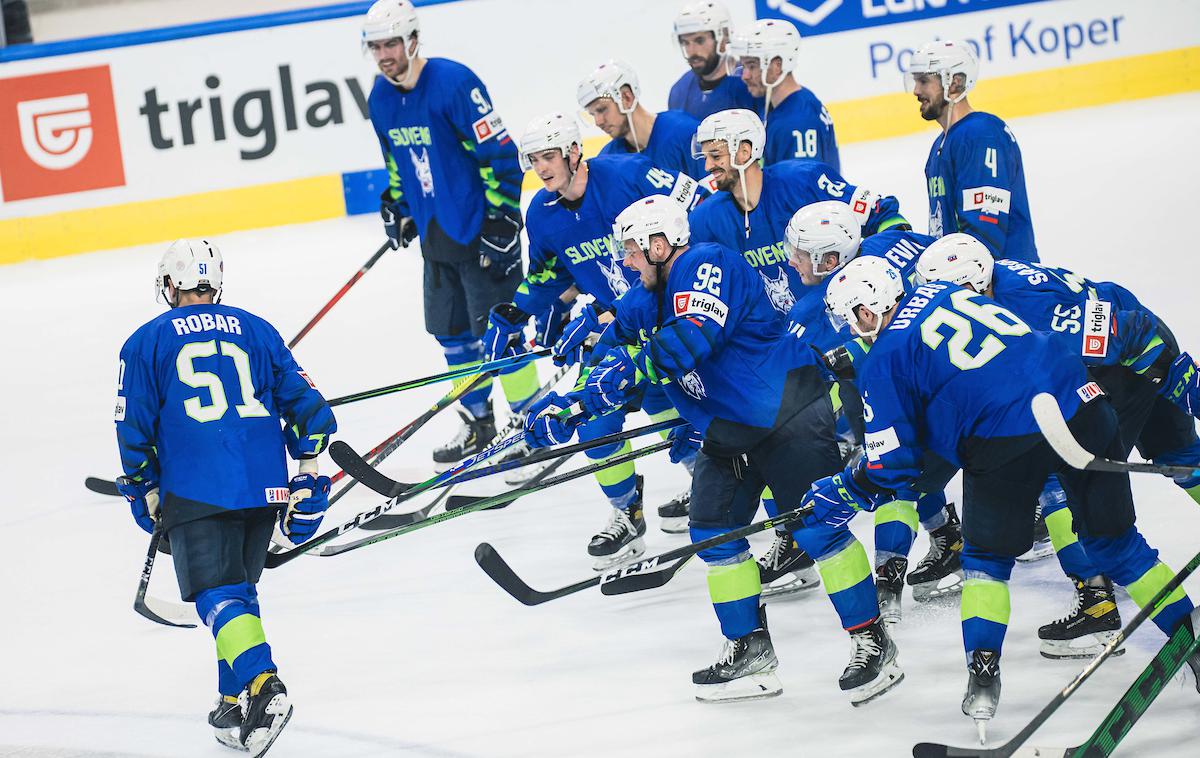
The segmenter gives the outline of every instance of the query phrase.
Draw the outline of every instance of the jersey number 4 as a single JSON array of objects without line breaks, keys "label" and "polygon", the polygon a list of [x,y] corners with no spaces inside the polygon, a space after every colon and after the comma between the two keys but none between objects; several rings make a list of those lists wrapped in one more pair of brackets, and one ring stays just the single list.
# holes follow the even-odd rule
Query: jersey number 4
[{"label": "jersey number 4", "polygon": [[[921,324],[921,332],[924,343],[936,351],[945,341],[949,361],[960,370],[970,370],[980,368],[1005,349],[1005,344],[996,335],[1017,337],[1030,333],[1030,327],[1009,311],[995,303],[986,301],[983,297],[968,290],[959,290],[951,294],[949,301],[952,307],[942,306],[935,309]],[[995,333],[986,335],[980,343],[977,351],[973,355],[968,348],[974,337],[974,325],[978,325]]]},{"label": "jersey number 4", "polygon": [[241,418],[269,416],[269,412],[255,396],[249,357],[242,348],[232,342],[211,340],[206,342],[194,342],[183,345],[177,356],[176,364],[179,381],[190,387],[208,389],[212,403],[204,404],[199,395],[184,400],[184,409],[188,416],[202,423],[217,420],[224,416],[229,406],[223,382],[217,374],[205,371],[196,371],[194,364],[194,359],[210,357],[218,353],[218,343],[221,355],[232,360],[237,374],[242,403],[234,407]]}]

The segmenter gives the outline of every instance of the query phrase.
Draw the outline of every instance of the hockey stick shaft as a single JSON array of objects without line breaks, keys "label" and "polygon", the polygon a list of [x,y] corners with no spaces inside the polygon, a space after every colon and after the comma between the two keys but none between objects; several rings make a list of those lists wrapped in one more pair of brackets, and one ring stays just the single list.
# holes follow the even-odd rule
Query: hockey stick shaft
[{"label": "hockey stick shaft", "polygon": [[139,614],[153,622],[167,626],[185,628],[195,628],[196,624],[171,621],[150,608],[147,603],[147,593],[151,576],[159,546],[163,535],[161,523],[156,521],[154,525],[146,558],[140,578],[133,606],[134,610]]},{"label": "hockey stick shaft", "polygon": [[318,312],[287,345],[289,349],[293,348],[315,325],[346,293],[358,280],[362,278],[391,247],[391,241],[385,242],[333,297]]}]

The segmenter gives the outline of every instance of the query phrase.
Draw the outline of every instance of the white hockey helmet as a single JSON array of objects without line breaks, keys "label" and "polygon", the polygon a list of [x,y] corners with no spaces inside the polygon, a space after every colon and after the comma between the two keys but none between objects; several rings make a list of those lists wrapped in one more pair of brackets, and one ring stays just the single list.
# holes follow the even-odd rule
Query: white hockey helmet
[{"label": "white hockey helmet", "polygon": [[223,279],[223,260],[219,248],[207,238],[178,239],[170,245],[159,261],[155,287],[157,296],[173,306],[167,294],[167,278],[177,292],[206,288],[216,291],[214,301],[219,301]]},{"label": "white hockey helmet", "polygon": [[[795,26],[786,20],[772,18],[758,20],[748,28],[737,33],[731,47],[731,53],[738,58],[747,57],[757,59],[761,67],[764,87],[772,88],[778,85],[786,75],[794,70],[799,57],[800,35]],[[767,69],[774,58],[780,58],[782,66],[779,78],[772,82],[767,80]]]},{"label": "white hockey helmet", "polygon": [[362,44],[374,41],[381,41],[398,38],[407,40],[419,31],[419,22],[415,8],[410,0],[376,0],[367,12],[362,25]]},{"label": "white hockey helmet", "polygon": [[717,52],[721,53],[721,46],[727,35],[732,35],[732,21],[728,10],[723,4],[709,0],[703,0],[695,2],[688,2],[680,10],[675,18],[673,26],[674,40],[678,45],[680,35],[707,31],[712,33],[717,43]]},{"label": "white hockey helmet", "polygon": [[677,202],[667,195],[653,195],[631,203],[617,216],[613,228],[617,256],[623,258],[625,254],[624,246],[625,240],[633,240],[643,252],[648,253],[652,236],[661,233],[672,247],[681,247],[687,244],[690,238],[690,229],[686,210]]},{"label": "white hockey helmet", "polygon": [[945,281],[964,286],[968,285],[981,294],[991,285],[994,260],[986,246],[973,236],[963,233],[952,233],[937,240],[924,250],[918,259],[915,272],[917,282],[922,283],[937,281]]},{"label": "white hockey helmet", "polygon": [[[763,156],[765,144],[765,128],[761,119],[753,111],[745,109],[728,109],[711,114],[701,122],[693,139],[693,158],[701,158],[704,143],[715,140],[721,140],[725,142],[734,161],[734,168],[743,169]],[[748,162],[739,166],[736,162],[736,154],[742,142],[749,142],[751,147],[751,155]]]},{"label": "white hockey helmet", "polygon": [[[880,331],[883,315],[895,306],[904,294],[903,280],[898,269],[882,257],[869,256],[854,259],[833,276],[826,290],[825,305],[835,329],[849,324],[854,334],[872,339]],[[875,329],[867,332],[860,331],[855,310],[860,305],[878,318]]]},{"label": "white hockey helmet", "polygon": [[[615,102],[619,111],[624,114],[630,114],[636,106],[640,97],[640,87],[636,73],[630,65],[622,61],[611,59],[598,66],[579,82],[577,89],[577,101],[581,109],[585,109],[594,101],[600,98],[609,98]],[[621,88],[629,85],[633,96],[633,102],[627,110],[622,104]]]},{"label": "white hockey helmet", "polygon": [[[846,203],[836,200],[829,200],[809,204],[796,211],[791,218],[785,230],[785,249],[788,255],[807,254],[812,262],[813,274],[818,277],[825,277],[845,265],[857,255],[861,241],[861,224],[859,218]],[[821,260],[828,254],[836,254],[838,263],[834,269],[824,272],[818,270]]]},{"label": "white hockey helmet", "polygon": [[527,124],[518,143],[519,147],[519,162],[523,171],[529,171],[533,168],[528,155],[551,149],[558,149],[565,159],[569,159],[571,145],[578,145],[582,152],[582,140],[578,124],[560,112],[552,112],[533,119]]},{"label": "white hockey helmet", "polygon": [[[949,103],[956,103],[963,99],[976,83],[979,70],[979,62],[975,50],[969,43],[951,40],[939,40],[924,44],[912,53],[908,69],[904,76],[906,92],[912,92],[915,85],[914,76],[918,74],[935,74],[940,77],[945,98]],[[961,74],[964,78],[962,92],[952,98],[950,88],[955,76]]]}]

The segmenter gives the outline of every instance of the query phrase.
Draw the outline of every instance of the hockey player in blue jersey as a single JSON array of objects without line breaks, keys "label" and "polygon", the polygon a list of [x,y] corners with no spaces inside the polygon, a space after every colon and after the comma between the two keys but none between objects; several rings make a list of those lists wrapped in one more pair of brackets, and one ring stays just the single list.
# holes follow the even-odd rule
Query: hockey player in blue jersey
[{"label": "hockey player in blue jersey", "polygon": [[[219,700],[208,718],[219,743],[257,756],[266,752],[290,718],[292,707],[263,632],[257,589],[275,524],[296,545],[313,536],[328,505],[329,477],[318,476],[317,457],[337,427],[331,409],[293,358],[277,331],[255,314],[219,303],[224,266],[218,248],[206,239],[190,239],[173,242],[159,263],[156,289],[171,308],[139,328],[121,348],[115,418],[117,440],[123,472],[117,487],[130,502],[135,522],[148,533],[160,528],[169,542],[182,599],[193,604],[216,641]],[[298,473],[289,479],[284,450],[299,462]]]},{"label": "hockey player in blue jersey", "polygon": [[917,96],[922,118],[939,123],[943,131],[931,147],[925,170],[929,200],[929,235],[937,237],[954,232],[965,232],[981,240],[996,258],[1038,261],[1020,148],[1010,128],[995,115],[973,110],[966,99],[978,76],[978,58],[968,43],[944,40],[924,44],[913,53],[905,82],[907,91]]},{"label": "hockey player in blue jersey", "polygon": [[[1072,515],[1087,553],[1101,570],[1126,587],[1134,600],[1145,605],[1174,575],[1137,530],[1128,474],[1073,469],[1057,456],[1041,434],[1031,412],[1032,397],[1044,391],[1054,396],[1074,436],[1090,452],[1119,459],[1124,451],[1117,416],[1103,390],[1090,379],[1078,354],[1053,335],[1038,332],[990,298],[946,282],[921,283],[906,294],[898,271],[882,258],[859,258],[842,269],[828,286],[825,300],[832,315],[845,321],[873,347],[857,372],[866,405],[866,458],[841,473],[816,482],[804,501],[815,509],[809,522],[843,526],[857,513],[904,492],[940,490],[959,468],[964,476],[962,631],[969,675],[961,711],[976,720],[981,736],[997,708],[1000,692],[1000,658],[1010,610],[1008,582],[1016,558],[1030,546],[1039,494],[1048,476],[1056,472],[1071,497]],[[1181,623],[1191,623],[1192,603],[1180,587],[1157,607],[1151,619],[1168,635]]]},{"label": "hockey player in blue jersey", "polygon": [[832,119],[821,101],[811,90],[800,85],[793,74],[799,57],[800,35],[792,24],[782,19],[761,19],[734,37],[733,49],[741,64],[742,78],[752,95],[766,98],[764,121],[767,134],[762,163],[766,166],[790,159],[810,159],[822,162],[840,172],[840,159]]},{"label": "hockey player in blue jersey", "polygon": [[[750,523],[767,483],[785,508],[795,508],[810,482],[841,467],[834,435],[832,407],[814,356],[778,350],[784,335],[782,323],[765,296],[756,274],[735,251],[715,244],[690,245],[687,214],[667,196],[653,196],[634,203],[617,217],[614,231],[623,265],[637,271],[640,281],[618,300],[616,319],[604,333],[595,353],[605,351],[582,388],[531,421],[569,437],[570,429],[555,414],[577,400],[594,416],[620,409],[644,384],[660,384],[702,443],[695,462],[690,520],[691,539],[699,541]],[[775,673],[776,660],[759,602],[760,574],[744,538],[699,553],[708,565],[709,593],[727,645],[717,663],[692,675],[698,700],[713,701],[767,697],[782,691]],[[903,677],[895,661],[895,648],[881,622],[865,550],[847,529],[803,529],[804,547],[817,557],[830,598],[853,642],[853,655],[839,683],[857,705],[884,693]]]},{"label": "hockey player in blue jersey", "polygon": [[709,0],[686,2],[674,20],[674,33],[690,70],[682,75],[669,90],[668,109],[685,111],[700,120],[716,112],[732,108],[742,108],[761,112],[763,100],[750,94],[736,67],[736,62],[727,52],[732,36],[732,26],[729,12],[723,4]]},{"label": "hockey player in blue jersey", "polygon": [[[587,160],[582,159],[582,139],[574,121],[557,112],[532,119],[520,140],[521,163],[536,173],[544,185],[529,203],[525,227],[529,238],[530,272],[510,302],[493,307],[484,341],[490,359],[520,350],[524,328],[535,314],[555,311],[563,293],[572,288],[595,299],[584,312],[598,326],[598,314],[613,311],[614,303],[637,279],[620,265],[613,253],[612,222],[625,207],[644,196],[662,194],[689,210],[697,198],[697,183],[690,177],[653,166],[646,156],[602,156]],[[596,479],[611,505],[609,523],[591,539],[588,549],[598,571],[644,553],[645,524],[641,483],[631,462],[597,472]],[[624,413],[610,413],[579,426],[579,439],[590,440],[621,430]],[[654,422],[679,416],[659,387],[653,388],[640,404]],[[629,442],[590,449],[586,454],[595,461],[630,451]],[[686,531],[686,502],[682,513],[668,513],[665,531]],[[531,414],[558,401],[561,396],[552,392],[529,408]],[[541,444],[553,444],[559,440],[543,438]]]},{"label": "hockey player in blue jersey", "polygon": [[[509,300],[522,279],[520,191],[523,177],[512,141],[482,82],[470,69],[452,60],[421,57],[418,18],[410,0],[377,0],[364,18],[362,36],[380,71],[368,100],[369,115],[384,156],[390,184],[381,197],[381,215],[394,247],[407,247],[418,235],[424,264],[424,327],[440,343],[450,369],[478,364],[483,351],[480,341],[490,306]],[[496,434],[489,379],[461,399],[463,426],[450,442],[433,450],[434,463],[443,468],[484,448]],[[510,405],[516,411],[538,389],[536,368],[529,364],[501,373],[500,380]]]},{"label": "hockey player in blue jersey", "polygon": [[578,83],[577,101],[599,129],[612,138],[599,152],[600,156],[622,154],[642,153],[657,167],[683,173],[697,179],[704,178],[703,162],[692,155],[692,139],[699,121],[686,112],[674,110],[651,114],[640,102],[640,87],[636,74],[627,63],[611,60],[600,65]]}]

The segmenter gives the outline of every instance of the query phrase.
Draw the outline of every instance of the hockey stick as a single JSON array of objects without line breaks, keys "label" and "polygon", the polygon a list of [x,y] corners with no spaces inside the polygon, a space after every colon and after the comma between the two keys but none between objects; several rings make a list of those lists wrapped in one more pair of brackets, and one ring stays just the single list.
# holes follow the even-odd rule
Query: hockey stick
[{"label": "hockey stick", "polygon": [[1147,620],[1162,602],[1200,566],[1200,553],[1198,553],[1158,591],[1147,605],[1139,610],[1138,614],[1105,645],[1104,649],[1084,667],[1069,684],[1058,693],[1032,720],[1007,742],[995,748],[959,748],[937,743],[919,743],[913,747],[913,758],[1007,758],[1015,754],[1029,738],[1095,671],[1106,660],[1120,647],[1139,626]]},{"label": "hockey stick", "polygon": [[[475,551],[476,562],[499,586],[518,601],[528,606],[536,605],[600,585],[602,593],[608,595],[623,594],[661,586],[668,582],[689,558],[706,549],[793,522],[809,514],[812,509],[802,507],[763,521],[753,523],[735,530],[634,562],[608,572],[547,592],[535,590],[518,577],[490,544],[482,542]],[[662,565],[676,561],[664,570]]]},{"label": "hockey stick", "polygon": [[622,464],[653,453],[668,449],[671,441],[663,441],[649,446],[620,455],[556,476],[548,478],[540,482],[476,501],[462,507],[448,508],[446,512],[398,529],[346,543],[324,547],[317,553],[322,556],[337,555],[399,536],[448,520],[514,500],[518,498],[613,466]]},{"label": "hockey stick", "polygon": [[364,274],[372,268],[375,264],[391,247],[391,240],[385,242],[333,297],[301,330],[287,345],[289,349],[293,348],[315,325],[346,293]]},{"label": "hockey stick", "polygon": [[1150,463],[1119,461],[1098,457],[1081,446],[1070,430],[1054,397],[1047,393],[1039,393],[1032,399],[1031,408],[1040,430],[1056,453],[1073,468],[1080,469],[1124,473],[1149,473],[1175,477],[1191,477],[1200,473],[1200,469],[1186,466],[1162,465]]},{"label": "hockey stick", "polygon": [[136,612],[149,620],[162,625],[184,628],[196,628],[196,623],[188,623],[184,620],[194,615],[184,606],[146,596],[151,575],[162,536],[162,528],[160,523],[155,521],[145,563],[143,568],[133,606]]},{"label": "hockey stick", "polygon": [[121,496],[114,481],[91,476],[85,478],[85,487],[89,490],[98,494],[113,496]]}]

